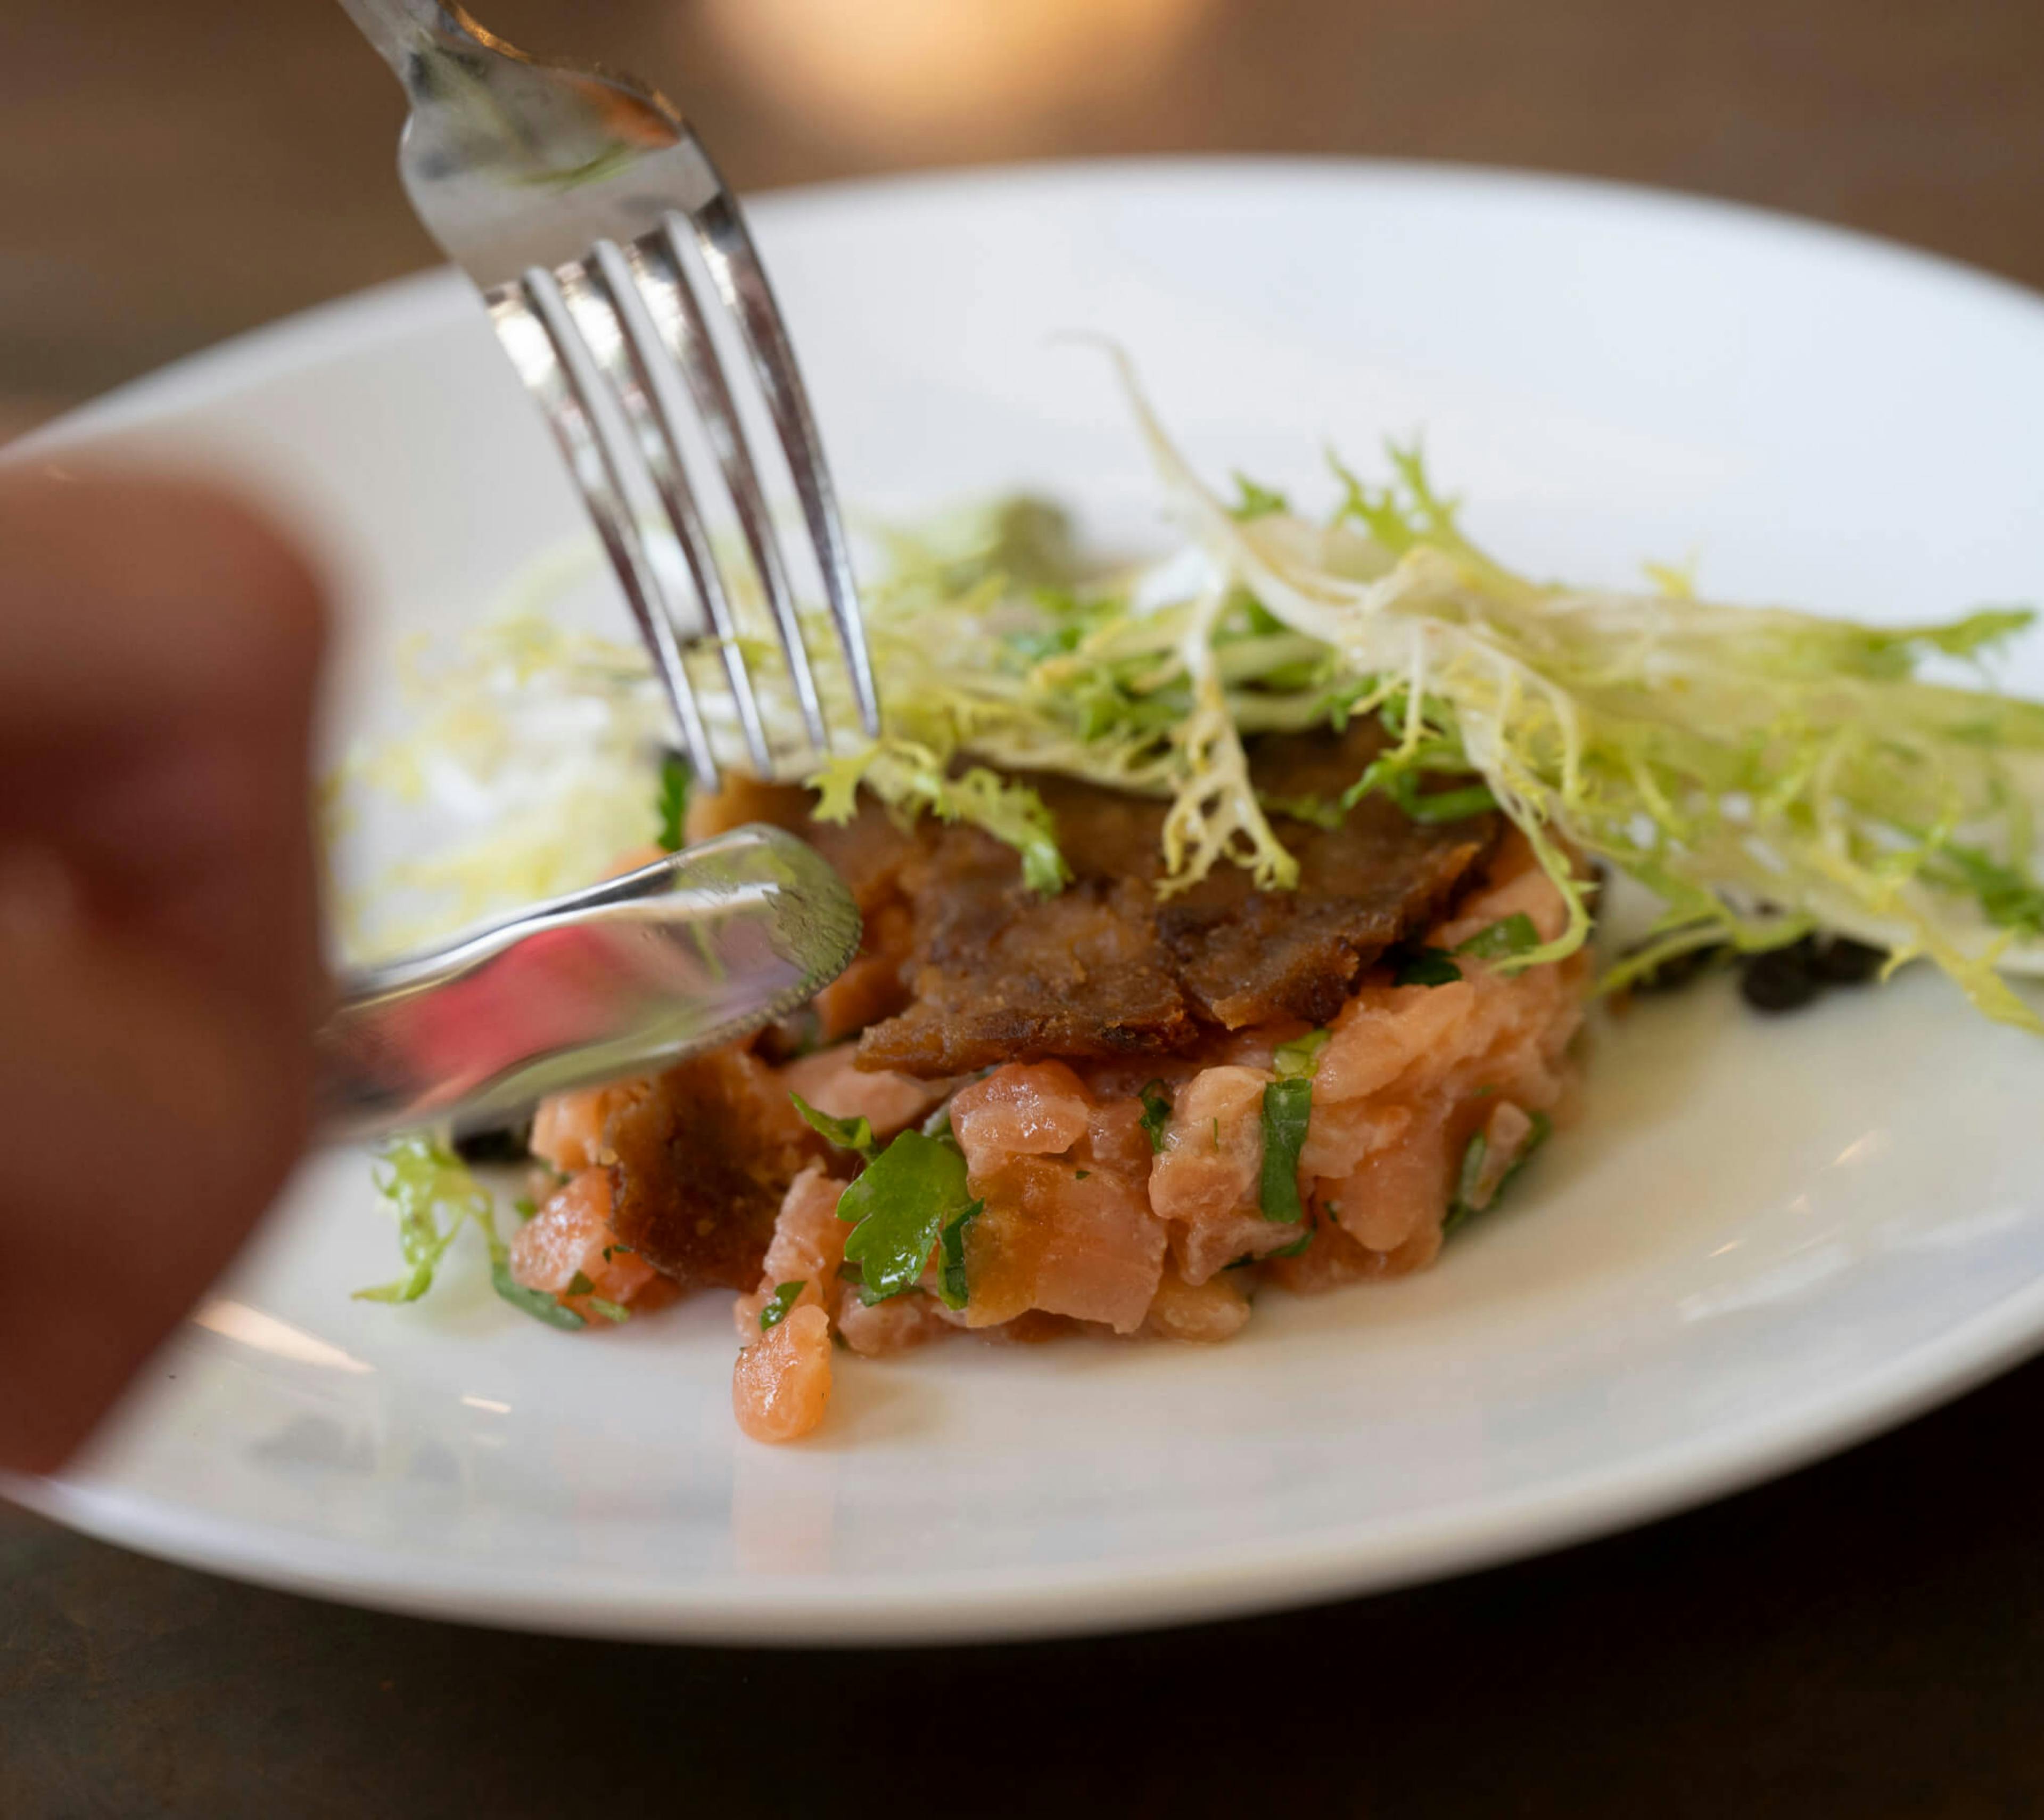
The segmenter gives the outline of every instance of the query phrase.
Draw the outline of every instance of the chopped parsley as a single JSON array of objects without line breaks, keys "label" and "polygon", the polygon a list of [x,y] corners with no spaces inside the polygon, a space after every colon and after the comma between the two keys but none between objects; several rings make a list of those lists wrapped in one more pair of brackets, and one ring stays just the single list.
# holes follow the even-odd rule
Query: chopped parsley
[{"label": "chopped parsley", "polygon": [[946,1227],[975,1211],[978,1205],[967,1189],[966,1160],[955,1144],[914,1131],[898,1135],[842,1193],[837,1217],[855,1224],[845,1246],[845,1257],[859,1267],[861,1297],[869,1305],[915,1288]]},{"label": "chopped parsley", "polygon": [[536,1216],[538,1210],[536,1201],[531,1196],[521,1196],[515,1199],[512,1204],[513,1210],[523,1221],[528,1221]]},{"label": "chopped parsley", "polygon": [[679,851],[684,843],[684,823],[692,780],[690,767],[680,754],[669,752],[663,759],[656,806],[659,824],[658,842],[668,853]]},{"label": "chopped parsley", "polygon": [[508,1252],[499,1257],[493,1246],[491,1278],[494,1292],[505,1302],[546,1324],[565,1330],[578,1330],[587,1326],[585,1319],[578,1312],[563,1305],[551,1293],[519,1284],[510,1272]]},{"label": "chopped parsley", "polygon": [[[1341,806],[1347,811],[1373,792],[1381,791],[1412,821],[1431,825],[1462,820],[1497,808],[1497,801],[1488,785],[1480,782],[1423,795],[1419,790],[1421,762],[1431,756],[1438,762],[1449,757],[1445,750],[1424,742],[1415,754],[1389,752],[1372,762],[1358,780],[1343,793]],[[1402,732],[1392,704],[1389,703],[1381,714],[1394,733]]]},{"label": "chopped parsley", "polygon": [[562,1294],[586,1298],[590,1307],[604,1319],[615,1323],[620,1324],[630,1319],[630,1311],[620,1304],[595,1295],[594,1282],[578,1269]]},{"label": "chopped parsley", "polygon": [[1262,1106],[1263,1153],[1259,1190],[1259,1206],[1264,1219],[1290,1223],[1303,1220],[1306,1214],[1297,1187],[1298,1162],[1310,1122],[1314,1071],[1332,1033],[1323,1027],[1276,1047],[1272,1062],[1277,1078],[1265,1087]]},{"label": "chopped parsley", "polygon": [[1347,813],[1339,803],[1316,796],[1276,797],[1266,794],[1258,797],[1262,807],[1268,812],[1315,826],[1330,832],[1339,831],[1344,823]]},{"label": "chopped parsley", "polygon": [[1297,1185],[1298,1163],[1310,1119],[1312,1085],[1309,1077],[1274,1081],[1265,1087],[1262,1112],[1263,1149],[1259,1202],[1261,1213],[1266,1220],[1296,1223],[1305,1215]]},{"label": "chopped parsley", "polygon": [[801,1118],[829,1143],[837,1148],[854,1151],[870,1163],[874,1160],[878,1149],[869,1119],[862,1115],[855,1119],[840,1119],[818,1112],[797,1093],[790,1092],[790,1098]]},{"label": "chopped parsley", "polygon": [[1153,1080],[1141,1089],[1140,1099],[1143,1108],[1140,1123],[1149,1139],[1153,1153],[1162,1152],[1171,1112],[1171,1104],[1162,1079]]},{"label": "chopped parsley", "polygon": [[1331,1039],[1331,1031],[1322,1027],[1276,1047],[1272,1064],[1280,1080],[1310,1078],[1317,1066],[1318,1058]]},{"label": "chopped parsley", "polygon": [[1486,960],[1513,958],[1530,953],[1539,946],[1540,936],[1529,915],[1517,912],[1482,929],[1454,949],[1454,954]]},{"label": "chopped parsley", "polygon": [[1412,819],[1426,825],[1456,821],[1496,810],[1498,800],[1487,785],[1478,784],[1449,790],[1423,794],[1408,793],[1401,805]]},{"label": "chopped parsley", "polygon": [[1402,987],[1412,986],[1437,987],[1459,981],[1462,973],[1447,951],[1426,946],[1400,964],[1393,973],[1393,985]]},{"label": "chopped parsley", "polygon": [[1089,1169],[1079,1169],[1075,1171],[1074,1180],[1082,1181],[1089,1179],[1091,1173]]},{"label": "chopped parsley", "polygon": [[962,1309],[967,1304],[968,1290],[964,1246],[966,1229],[985,1211],[985,1202],[976,1200],[942,1227],[940,1234],[941,1268],[939,1276],[939,1296],[947,1306],[955,1310]]},{"label": "chopped parsley", "polygon": [[758,1323],[761,1332],[770,1331],[785,1319],[806,1285],[806,1280],[797,1280],[778,1284],[774,1295],[762,1308],[758,1317]]},{"label": "chopped parsley", "polygon": [[1316,1229],[1309,1228],[1300,1238],[1266,1255],[1269,1259],[1275,1259],[1294,1257],[1303,1254],[1311,1245],[1316,1235]]},{"label": "chopped parsley", "polygon": [[1535,1112],[1530,1115],[1531,1127],[1514,1157],[1481,1204],[1475,1200],[1489,1154],[1486,1132],[1480,1129],[1468,1142],[1458,1172],[1456,1192],[1442,1226],[1444,1234],[1453,1231],[1477,1214],[1496,1206],[1509,1185],[1552,1133],[1552,1121],[1546,1113]]}]

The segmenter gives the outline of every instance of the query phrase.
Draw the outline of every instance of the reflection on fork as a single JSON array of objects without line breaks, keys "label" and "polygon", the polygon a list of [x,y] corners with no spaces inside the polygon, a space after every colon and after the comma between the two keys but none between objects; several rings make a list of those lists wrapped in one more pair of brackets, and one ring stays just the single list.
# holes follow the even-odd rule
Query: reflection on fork
[{"label": "reflection on fork", "polygon": [[[685,751],[707,789],[720,780],[709,720],[687,670],[677,620],[707,622],[718,646],[745,752],[755,772],[771,776],[775,760],[766,714],[740,643],[734,588],[718,565],[685,447],[689,425],[701,430],[790,669],[802,739],[818,750],[829,740],[823,689],[804,640],[795,596],[718,335],[738,343],[786,462],[845,662],[853,705],[865,732],[878,735],[879,708],[848,547],[815,423],[786,329],[737,203],[698,140],[658,94],[617,77],[537,62],[496,39],[456,6],[431,0],[341,0],[404,84],[413,105],[399,154],[402,178],[420,220],[482,293],[501,343],[543,410],[594,523],[675,716]],[[697,601],[678,601],[651,555],[641,520],[656,516],[672,527]]]}]

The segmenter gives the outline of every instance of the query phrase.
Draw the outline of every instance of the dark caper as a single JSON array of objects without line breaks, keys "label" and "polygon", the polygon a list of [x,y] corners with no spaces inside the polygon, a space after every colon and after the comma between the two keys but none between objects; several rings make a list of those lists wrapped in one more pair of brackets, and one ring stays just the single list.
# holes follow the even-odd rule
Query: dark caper
[{"label": "dark caper", "polygon": [[1728,952],[1727,944],[1716,943],[1693,948],[1671,956],[1635,978],[1630,989],[1636,994],[1655,994],[1672,993],[1688,986],[1713,969]]},{"label": "dark caper", "polygon": [[514,1125],[480,1129],[458,1134],[452,1138],[452,1148],[461,1160],[471,1164],[505,1163],[521,1161],[528,1157],[531,1124],[529,1119]]},{"label": "dark caper", "polygon": [[1835,935],[1819,938],[1813,943],[1810,962],[1812,973],[1826,985],[1852,985],[1866,983],[1875,977],[1888,958],[1885,950],[1845,937]]},{"label": "dark caper", "polygon": [[1813,943],[1808,939],[1753,956],[1742,969],[1741,992],[1747,1004],[1762,1012],[1779,1013],[1800,1009],[1811,1003],[1823,990],[1823,982],[1812,968]]}]

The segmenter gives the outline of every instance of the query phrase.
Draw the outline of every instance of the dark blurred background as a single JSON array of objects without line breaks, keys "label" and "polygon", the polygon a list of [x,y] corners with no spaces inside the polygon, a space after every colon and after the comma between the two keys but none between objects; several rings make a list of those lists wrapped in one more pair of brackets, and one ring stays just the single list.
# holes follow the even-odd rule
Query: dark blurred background
[{"label": "dark blurred background", "polygon": [[[1905,239],[2044,284],[2044,6],[2037,0],[479,0],[484,23],[535,52],[574,53],[643,75],[686,106],[738,185],[758,189],[890,169],[1027,158],[1175,151],[1275,151],[1478,160],[1661,183],[1778,206]],[[176,355],[259,322],[429,261],[392,175],[401,96],[330,0],[0,0],[0,433]]]},{"label": "dark blurred background", "polygon": [[[1181,1635],[980,1651],[762,1655],[518,1639],[323,1607],[139,1561],[0,1508],[0,1814],[40,1815],[869,1812],[935,1801],[971,1814],[1235,1814],[1258,1805],[1309,1813],[1795,1816],[2044,1814],[2044,1363],[1840,1460],[1634,1535],[1436,1588]],[[1894,236],[2044,286],[2044,0],[477,0],[487,25],[537,52],[573,52],[644,75],[684,105],[740,186],[756,189],[916,166],[1103,153],[1259,150],[1443,158],[1605,175],[1755,202]],[[332,0],[0,0],[0,438],[178,354],[430,261],[392,171],[401,97]]]}]

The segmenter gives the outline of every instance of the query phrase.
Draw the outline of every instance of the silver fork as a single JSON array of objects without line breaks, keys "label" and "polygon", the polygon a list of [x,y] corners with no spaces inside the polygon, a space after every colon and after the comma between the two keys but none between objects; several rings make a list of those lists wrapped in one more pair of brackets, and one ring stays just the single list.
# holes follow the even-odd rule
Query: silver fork
[{"label": "silver fork", "polygon": [[813,749],[828,743],[822,702],[757,467],[690,264],[691,249],[719,307],[737,330],[791,474],[865,731],[879,732],[878,703],[847,544],[812,412],[786,332],[737,202],[694,133],[658,94],[620,79],[536,61],[495,38],[458,6],[432,0],[341,0],[347,12],[402,80],[412,104],[399,154],[402,178],[421,222],[481,290],[501,342],[542,410],[584,498],[676,719],[685,751],[705,788],[720,781],[709,728],[685,665],[678,604],[650,557],[634,501],[659,501],[721,655],[747,752],[759,775],[771,776],[774,759],[759,696],[740,647],[731,590],[719,568],[684,455],[681,428],[691,413],[705,433],[785,653],[805,733]]}]

